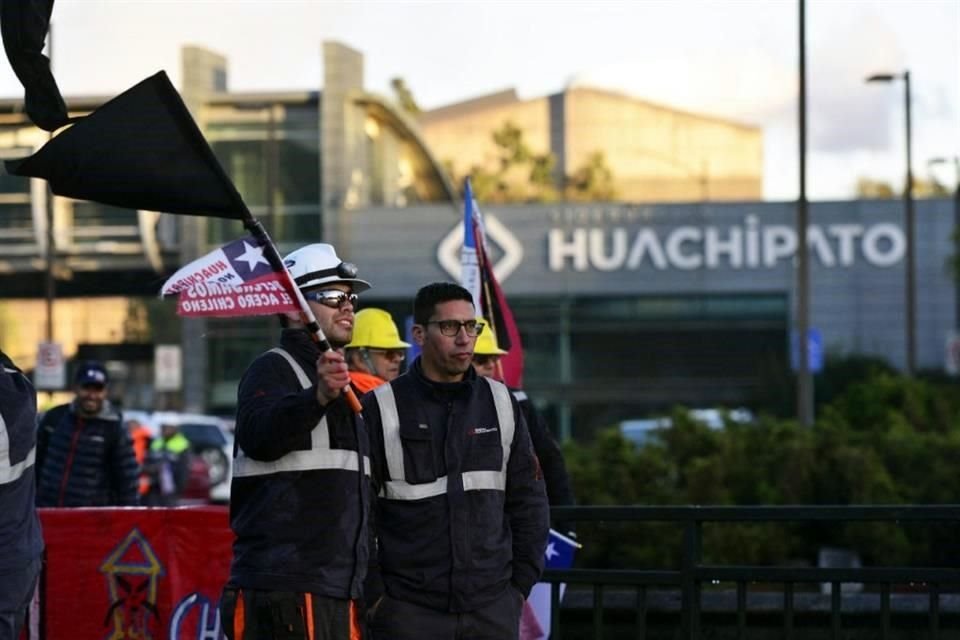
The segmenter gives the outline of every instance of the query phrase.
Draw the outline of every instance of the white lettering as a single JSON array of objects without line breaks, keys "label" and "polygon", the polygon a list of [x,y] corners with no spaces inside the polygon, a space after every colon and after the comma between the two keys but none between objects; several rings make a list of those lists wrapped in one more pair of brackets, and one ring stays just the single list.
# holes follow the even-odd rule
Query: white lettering
[{"label": "white lettering", "polygon": [[808,226],[807,245],[809,249],[814,249],[821,263],[825,266],[830,267],[834,266],[836,261],[828,240],[822,230],[816,226]]},{"label": "white lettering", "polygon": [[759,255],[760,249],[759,245],[758,218],[754,215],[750,215],[746,217],[746,266],[753,268],[759,266]]},{"label": "white lettering", "polygon": [[906,244],[903,232],[895,225],[887,223],[873,226],[863,235],[862,248],[864,256],[868,262],[876,266],[885,267],[891,266],[901,260],[905,252]]},{"label": "white lettering", "polygon": [[792,256],[795,252],[797,243],[796,236],[792,228],[784,225],[772,225],[765,228],[762,233],[763,255],[763,264],[767,267],[774,267],[779,259]]},{"label": "white lettering", "polygon": [[850,266],[854,263],[855,255],[855,237],[863,234],[863,229],[862,225],[856,224],[837,224],[828,226],[828,233],[837,239],[838,243],[838,252],[840,265],[845,266]]},{"label": "white lettering", "polygon": [[[791,259],[796,254],[798,241],[794,228],[783,224],[761,225],[755,215],[746,216],[743,226],[732,225],[728,227],[682,225],[672,228],[662,241],[655,227],[640,227],[630,239],[630,229],[623,227],[604,228],[582,227],[567,230],[555,228],[548,232],[548,264],[552,271],[572,270],[582,272],[592,269],[603,272],[641,269],[645,261],[658,270],[673,268],[681,270],[716,269],[726,263],[732,268],[777,268],[783,259]],[[856,263],[858,250],[867,263],[879,267],[887,267],[900,263],[905,253],[905,238],[901,229],[893,223],[881,223],[870,226],[858,224],[809,225],[807,236],[807,249],[825,267],[850,267]],[[245,291],[284,291],[278,282],[270,282],[241,289]],[[187,295],[214,289],[218,286],[209,284],[192,286]]]},{"label": "white lettering", "polygon": [[638,232],[631,249],[627,262],[627,268],[632,269],[638,269],[642,261],[645,253],[649,252],[654,267],[658,269],[666,269],[668,264],[656,233],[652,229],[646,228]]},{"label": "white lettering", "polygon": [[565,240],[564,231],[560,229],[551,229],[548,235],[548,246],[549,266],[552,271],[564,271],[565,258],[571,258],[573,262],[573,268],[577,271],[586,271],[588,266],[587,253],[587,233],[585,229],[578,228],[573,230],[572,237],[569,242]]},{"label": "white lettering", "polygon": [[682,227],[675,230],[668,236],[666,244],[666,255],[672,265],[680,269],[689,270],[699,269],[703,263],[701,255],[697,253],[684,254],[681,247],[686,242],[695,242],[699,243],[702,239],[702,235],[700,229],[693,227]]},{"label": "white lettering", "polygon": [[627,231],[622,228],[614,228],[611,233],[611,251],[608,256],[605,250],[605,234],[603,229],[591,229],[589,236],[589,250],[590,262],[595,269],[602,271],[612,271],[622,267],[625,259],[627,247]]},{"label": "white lettering", "polygon": [[727,241],[720,240],[720,231],[715,227],[707,227],[705,236],[704,247],[707,268],[715,268],[719,263],[719,256],[724,253],[728,254],[731,267],[740,268],[742,264],[742,235],[739,227],[730,227]]}]

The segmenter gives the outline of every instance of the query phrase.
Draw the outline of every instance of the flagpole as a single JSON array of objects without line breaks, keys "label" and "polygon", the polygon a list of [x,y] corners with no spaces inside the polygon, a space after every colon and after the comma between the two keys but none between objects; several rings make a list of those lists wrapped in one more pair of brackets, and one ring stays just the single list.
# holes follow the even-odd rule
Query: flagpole
[{"label": "flagpole", "polygon": [[[311,308],[286,267],[276,247],[262,223],[252,215],[236,187],[226,174],[194,121],[190,119],[191,126],[187,131],[192,134],[198,152],[205,156],[212,171],[216,173],[229,193],[230,198],[241,213],[241,219],[244,226],[264,247],[264,253],[271,267],[286,280],[287,288],[296,299],[308,331],[322,352],[329,352],[334,350],[318,323]],[[361,413],[362,407],[350,384],[343,391],[346,401],[355,413]],[[174,96],[183,104],[178,94],[174,90]]]},{"label": "flagpole", "polygon": [[[318,323],[314,314],[303,294],[292,278],[272,240],[261,222],[250,214],[244,206],[245,215],[243,224],[264,247],[264,255],[275,272],[282,273],[287,284],[287,288],[294,296],[306,321],[306,327],[322,352],[329,352],[334,350]],[[349,384],[343,391],[346,400],[353,411],[358,414],[362,411],[362,407],[353,389]]]},{"label": "flagpole", "polygon": [[[499,349],[499,342],[496,332],[496,324],[494,316],[494,306],[492,302],[488,281],[484,278],[481,278],[486,305],[489,312],[490,317],[486,318],[497,348]],[[480,242],[477,253],[479,266],[482,274],[485,267],[486,257],[486,248],[485,237],[481,235]],[[505,380],[502,363],[498,357],[495,365],[499,379],[503,381]]]}]

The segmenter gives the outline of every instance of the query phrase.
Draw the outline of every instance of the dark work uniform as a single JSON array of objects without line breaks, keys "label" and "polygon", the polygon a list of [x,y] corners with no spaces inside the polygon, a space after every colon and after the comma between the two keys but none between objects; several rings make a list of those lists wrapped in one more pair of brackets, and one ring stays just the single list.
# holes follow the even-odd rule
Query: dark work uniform
[{"label": "dark work uniform", "polygon": [[43,416],[38,432],[37,470],[38,474],[37,506],[48,507],[131,506],[138,504],[138,484],[139,466],[136,460],[131,439],[123,424],[121,413],[105,401],[100,412],[93,416],[83,416],[76,411],[75,403],[52,408]]},{"label": "dark work uniform", "polygon": [[[550,506],[570,506],[576,504],[560,446],[551,433],[544,419],[523,390],[511,389],[512,393],[517,400],[529,430],[531,440],[543,472],[548,499]],[[574,527],[572,522],[555,522],[554,527],[564,534],[571,533]]]},{"label": "dark work uniform", "polygon": [[284,329],[280,347],[257,357],[240,382],[231,495],[231,525],[236,537],[229,581],[221,602],[221,619],[228,639],[291,638],[317,640],[352,640],[361,634],[357,605],[368,562],[368,513],[371,502],[369,440],[363,423],[341,398],[322,408],[316,401],[316,362],[321,352],[305,330]]},{"label": "dark work uniform", "polygon": [[42,532],[35,505],[35,473],[33,468],[36,450],[36,394],[31,383],[4,354],[0,351],[0,640],[12,640],[18,637],[39,575],[43,548]]},{"label": "dark work uniform", "polygon": [[379,565],[386,593],[374,606],[369,619],[374,639],[407,640],[477,638],[517,638],[522,602],[542,572],[548,531],[548,508],[543,479],[516,401],[502,383],[478,377],[471,368],[460,383],[436,383],[424,377],[418,358],[407,373],[363,396],[365,415],[371,435],[375,482],[379,488],[375,521],[379,548]]}]

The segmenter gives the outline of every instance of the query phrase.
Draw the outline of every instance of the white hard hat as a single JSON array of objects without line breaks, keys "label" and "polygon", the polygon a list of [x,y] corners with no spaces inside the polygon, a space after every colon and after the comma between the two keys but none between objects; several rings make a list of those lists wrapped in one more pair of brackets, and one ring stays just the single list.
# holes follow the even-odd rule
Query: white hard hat
[{"label": "white hard hat", "polygon": [[357,269],[354,264],[341,261],[337,255],[332,245],[323,243],[315,243],[300,248],[287,255],[283,261],[298,287],[302,290],[310,289],[329,284],[342,283],[351,285],[353,292],[358,293],[368,289],[372,286],[366,281],[356,278]]}]

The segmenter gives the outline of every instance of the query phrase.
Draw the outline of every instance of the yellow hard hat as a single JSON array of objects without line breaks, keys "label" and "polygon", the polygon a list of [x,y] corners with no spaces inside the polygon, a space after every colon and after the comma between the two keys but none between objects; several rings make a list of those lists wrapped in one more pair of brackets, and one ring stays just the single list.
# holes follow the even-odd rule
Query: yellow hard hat
[{"label": "yellow hard hat", "polygon": [[356,313],[354,324],[352,341],[345,347],[349,349],[354,348],[405,349],[411,345],[401,340],[398,329],[391,316],[387,311],[376,308],[364,308]]},{"label": "yellow hard hat", "polygon": [[495,338],[494,333],[489,323],[482,318],[477,318],[477,322],[484,322],[484,327],[477,338],[474,349],[474,355],[503,355],[509,352],[499,348]]}]

